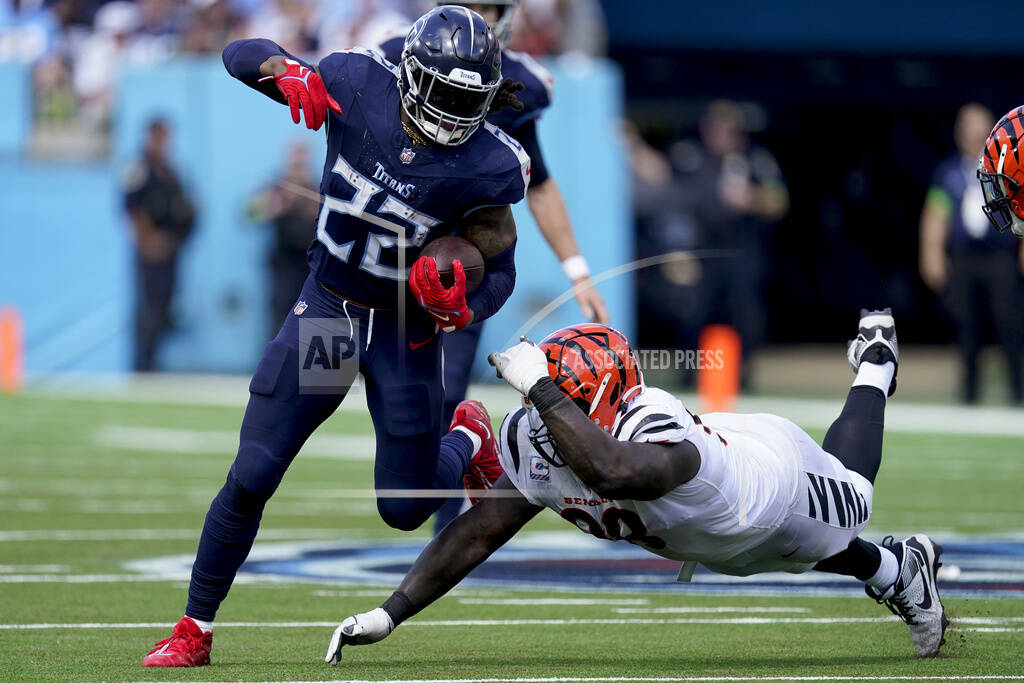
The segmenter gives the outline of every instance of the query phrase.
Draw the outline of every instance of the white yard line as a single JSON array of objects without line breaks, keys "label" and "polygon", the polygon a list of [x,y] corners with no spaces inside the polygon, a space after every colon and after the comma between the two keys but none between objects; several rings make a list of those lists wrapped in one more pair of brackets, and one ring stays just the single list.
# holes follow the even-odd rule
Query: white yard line
[{"label": "white yard line", "polygon": [[760,614],[783,613],[809,613],[812,609],[796,607],[754,607],[732,606],[711,606],[707,607],[672,607],[650,608],[619,608],[612,611],[621,614],[660,614],[713,613],[741,613]]},{"label": "white yard line", "polygon": [[[416,619],[406,622],[403,626],[426,627],[505,626],[625,625],[672,624],[705,625],[845,624],[898,622],[896,616],[879,616],[875,617],[810,617],[796,618],[782,617],[776,618],[760,617],[712,618],[650,618],[574,619],[420,620]],[[170,622],[135,622],[119,623],[86,622],[82,623],[46,623],[0,624],[0,630],[45,630],[171,628],[174,624]],[[216,622],[217,628],[332,628],[337,626],[337,621],[297,621],[293,622]],[[1003,627],[1018,620],[1012,617],[976,617],[967,619],[953,619],[954,626],[961,631],[960,624],[986,624],[989,628],[978,628],[978,632],[987,632],[990,627]]]},{"label": "white yard line", "polygon": [[[237,450],[239,438],[237,430],[213,430],[109,424],[97,427],[93,437],[95,444],[102,447],[150,452],[161,452],[220,455],[226,453],[233,453]],[[302,448],[301,455],[305,457],[327,458],[341,460],[372,461],[375,453],[375,439],[372,434],[352,435],[338,435],[321,433],[312,435]]]},{"label": "white yard line", "polygon": [[501,599],[487,598],[461,598],[457,601],[461,604],[473,605],[540,606],[550,605],[561,606],[606,606],[629,605],[649,605],[649,599],[607,599],[585,598],[505,598]]},{"label": "white yard line", "polygon": [[[30,530],[0,530],[0,542],[75,541],[153,541],[176,540],[198,540],[200,529],[197,527],[184,529],[102,529],[54,530],[50,529]],[[367,537],[366,533],[360,530],[346,529],[333,529],[298,528],[294,529],[261,529],[256,540],[335,540]]]},{"label": "white yard line", "polygon": [[[330,681],[303,681],[293,682],[271,681],[255,681],[246,683],[568,683],[572,682],[591,683],[678,683],[712,681],[909,681],[922,681],[933,680],[946,681],[1005,680],[1024,680],[1024,676],[1016,675],[969,675],[917,676],[905,675],[903,676],[770,676],[726,677],[716,676],[666,677],[578,677],[566,678],[544,677],[441,679],[341,679]],[[178,681],[169,683],[197,683],[193,681]],[[158,682],[138,681],[133,683],[156,683]]]}]

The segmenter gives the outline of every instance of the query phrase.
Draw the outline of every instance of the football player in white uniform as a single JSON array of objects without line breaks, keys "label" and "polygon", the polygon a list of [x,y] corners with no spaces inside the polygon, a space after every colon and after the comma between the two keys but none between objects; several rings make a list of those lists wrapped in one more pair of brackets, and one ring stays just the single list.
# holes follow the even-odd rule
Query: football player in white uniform
[{"label": "football player in white uniform", "polygon": [[859,537],[871,514],[873,484],[881,459],[885,402],[895,389],[899,349],[890,310],[862,313],[858,337],[849,343],[848,358],[857,375],[842,411],[820,446],[796,425],[780,416],[721,413],[699,417],[688,412],[679,400],[661,389],[644,386],[635,356],[624,335],[609,327],[590,323],[559,330],[537,346],[527,340],[490,358],[500,375],[528,400],[505,418],[495,445],[493,436],[479,447],[497,449],[505,473],[475,506],[455,520],[427,546],[394,594],[375,610],[347,618],[334,632],[325,660],[336,665],[344,644],[371,644],[387,636],[397,625],[449,591],[546,506],[586,532],[605,539],[630,541],[658,555],[734,576],[777,570],[800,573],[811,569],[856,577],[865,583],[866,593],[906,621],[919,657],[937,655],[948,623],[934,582],[942,548],[923,535],[877,545]]}]

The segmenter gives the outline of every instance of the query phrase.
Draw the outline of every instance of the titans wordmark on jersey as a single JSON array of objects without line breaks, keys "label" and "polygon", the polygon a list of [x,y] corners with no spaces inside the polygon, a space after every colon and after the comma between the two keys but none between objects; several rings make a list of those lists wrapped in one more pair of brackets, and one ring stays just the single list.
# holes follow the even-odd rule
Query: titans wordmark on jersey
[{"label": "titans wordmark on jersey", "polygon": [[[543,428],[536,413],[531,416],[525,407],[507,414],[500,431],[500,457],[503,468],[520,492],[532,503],[550,508],[585,532],[604,539],[630,541],[668,559],[699,562],[719,573],[742,575],[772,570],[805,571],[818,561],[846,547],[866,524],[870,513],[871,483],[845,468],[792,422],[773,415],[717,413],[699,417],[689,413],[678,399],[659,389],[646,387],[619,416],[611,432],[618,440],[648,443],[676,443],[686,439],[696,446],[702,459],[695,478],[653,501],[609,500],[595,493],[566,466],[556,467],[541,455],[530,438],[530,429]],[[859,512],[848,513],[850,504]]]},{"label": "titans wordmark on jersey", "polygon": [[462,218],[478,208],[513,204],[523,199],[528,182],[530,161],[520,144],[496,127],[484,124],[467,142],[456,147],[415,146],[402,127],[397,68],[374,51],[355,49],[332,54],[320,61],[319,72],[329,92],[340,105],[344,113],[328,117],[327,133],[328,151],[320,188],[324,197],[317,224],[316,238],[309,250],[309,265],[316,278],[353,300],[371,307],[394,308],[397,296],[404,296],[408,266],[417,258],[422,247],[434,238],[454,232]]}]

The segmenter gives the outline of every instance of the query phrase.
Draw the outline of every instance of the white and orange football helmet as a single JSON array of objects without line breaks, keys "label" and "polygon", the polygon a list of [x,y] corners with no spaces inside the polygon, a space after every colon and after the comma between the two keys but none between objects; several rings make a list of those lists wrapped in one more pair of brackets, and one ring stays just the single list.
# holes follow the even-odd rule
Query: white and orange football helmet
[{"label": "white and orange football helmet", "polygon": [[1024,237],[1024,195],[1020,194],[1024,182],[1024,171],[1019,146],[1024,134],[1024,105],[1010,111],[996,123],[986,142],[979,160],[977,176],[981,184],[985,200],[983,210],[997,231],[1002,232],[1010,228],[1017,237]]}]

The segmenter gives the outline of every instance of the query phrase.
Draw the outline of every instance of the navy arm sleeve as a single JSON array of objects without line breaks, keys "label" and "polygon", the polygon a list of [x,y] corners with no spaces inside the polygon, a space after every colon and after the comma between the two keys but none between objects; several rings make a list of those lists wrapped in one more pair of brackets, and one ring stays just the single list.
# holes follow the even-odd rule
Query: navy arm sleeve
[{"label": "navy arm sleeve", "polygon": [[536,187],[544,183],[549,177],[548,171],[541,150],[536,129],[536,119],[531,119],[523,125],[510,132],[510,136],[517,140],[529,156],[531,161],[530,186]]},{"label": "navy arm sleeve", "polygon": [[485,260],[485,274],[478,289],[468,296],[467,304],[474,314],[474,322],[479,322],[492,316],[498,311],[513,292],[516,278],[516,272],[514,259],[515,249],[515,242],[507,249]]},{"label": "navy arm sleeve", "polygon": [[311,65],[289,53],[276,43],[266,39],[245,39],[232,42],[224,50],[222,56],[223,62],[230,75],[282,104],[287,103],[272,78],[259,83],[259,79],[263,77],[259,70],[262,63],[272,56],[279,55],[296,61],[310,69],[315,69]]}]

